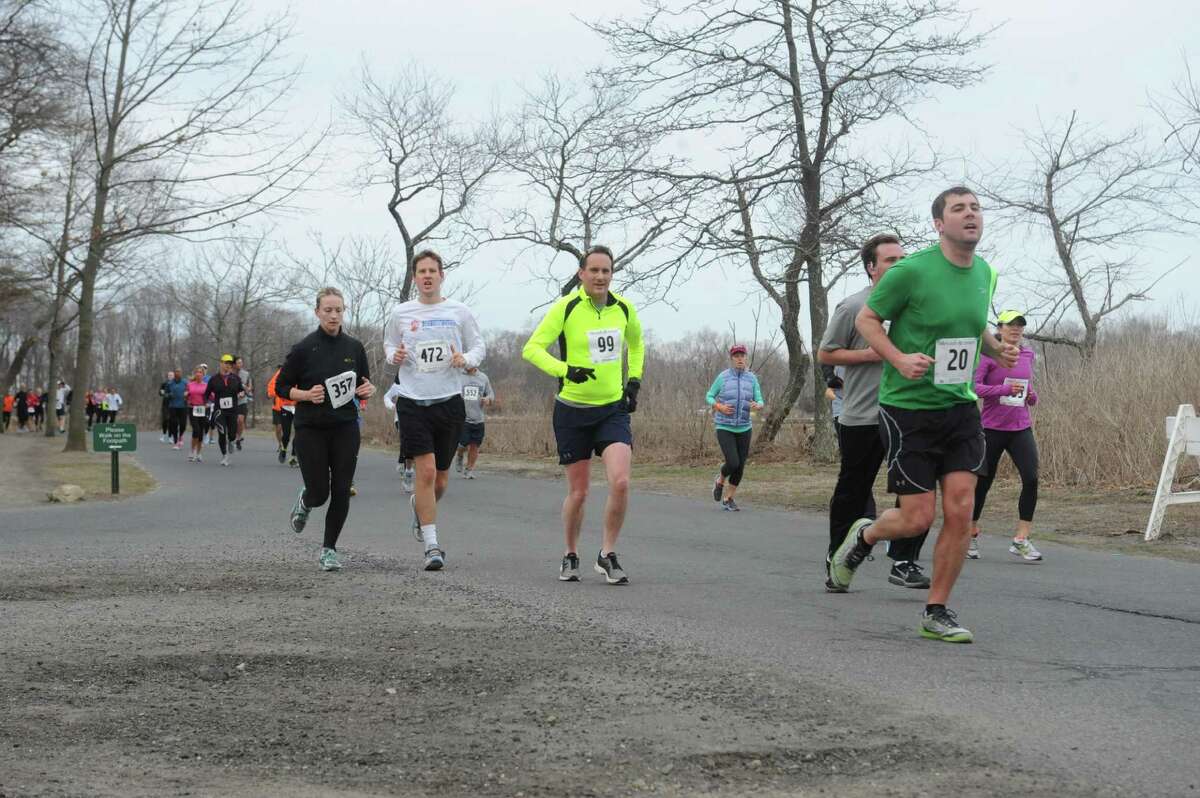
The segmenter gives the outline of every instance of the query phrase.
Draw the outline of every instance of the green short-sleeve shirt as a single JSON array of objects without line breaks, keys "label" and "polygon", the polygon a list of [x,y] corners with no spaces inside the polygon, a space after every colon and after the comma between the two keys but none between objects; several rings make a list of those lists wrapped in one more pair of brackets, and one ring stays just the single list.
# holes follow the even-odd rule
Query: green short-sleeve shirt
[{"label": "green short-sleeve shirt", "polygon": [[945,258],[939,246],[935,245],[907,256],[889,269],[870,293],[867,306],[885,320],[890,320],[889,338],[904,354],[925,353],[936,360],[920,380],[907,380],[889,363],[884,364],[879,397],[880,404],[907,409],[938,410],[978,400],[973,388],[973,378],[996,284],[996,270],[977,255],[969,268],[958,267]]}]

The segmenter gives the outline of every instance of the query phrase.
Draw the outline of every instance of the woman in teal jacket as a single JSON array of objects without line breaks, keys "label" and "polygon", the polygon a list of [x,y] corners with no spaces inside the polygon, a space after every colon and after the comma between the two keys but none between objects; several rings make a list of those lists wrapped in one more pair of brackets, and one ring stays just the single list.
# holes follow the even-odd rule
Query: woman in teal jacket
[{"label": "woman in teal jacket", "polygon": [[707,393],[706,401],[713,409],[717,440],[725,460],[716,478],[712,495],[725,511],[740,511],[733,498],[741,482],[750,449],[752,430],[751,411],[763,408],[763,397],[757,376],[746,369],[747,350],[744,345],[734,344],[729,351],[732,366],[719,374]]}]

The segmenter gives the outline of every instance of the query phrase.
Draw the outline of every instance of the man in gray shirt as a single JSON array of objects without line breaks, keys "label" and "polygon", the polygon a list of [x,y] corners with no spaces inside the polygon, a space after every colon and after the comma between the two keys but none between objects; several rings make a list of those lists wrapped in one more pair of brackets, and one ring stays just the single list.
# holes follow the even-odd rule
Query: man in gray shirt
[{"label": "man in gray shirt", "polygon": [[[467,479],[473,479],[480,447],[483,441],[485,428],[485,416],[484,407],[492,405],[494,395],[488,376],[477,368],[467,368],[461,379],[461,391],[466,412],[465,419],[456,456],[456,470]],[[467,457],[464,470],[464,453]]]},{"label": "man in gray shirt", "polygon": [[[879,429],[879,387],[882,374],[882,359],[859,334],[855,326],[855,318],[866,302],[874,286],[889,268],[905,256],[897,236],[882,233],[871,238],[862,246],[861,257],[871,284],[840,302],[829,321],[818,351],[818,360],[821,364],[843,368],[843,404],[836,423],[841,459],[838,479],[830,504],[830,544],[826,561],[826,589],[830,592],[843,592],[828,579],[829,556],[841,545],[851,525],[860,518],[874,517],[873,486],[886,453]],[[920,536],[889,544],[888,555],[894,562],[888,578],[890,583],[913,588],[928,588],[929,580],[916,562],[928,531]]]}]

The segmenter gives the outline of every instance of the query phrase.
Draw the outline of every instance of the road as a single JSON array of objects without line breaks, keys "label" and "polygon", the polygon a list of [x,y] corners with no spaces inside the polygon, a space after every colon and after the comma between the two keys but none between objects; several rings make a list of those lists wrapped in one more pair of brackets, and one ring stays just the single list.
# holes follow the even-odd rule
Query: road
[{"label": "road", "polygon": [[[978,638],[970,647],[938,644],[915,634],[924,593],[888,585],[884,556],[863,566],[849,595],[824,594],[820,568],[827,534],[824,517],[748,507],[740,514],[721,513],[699,484],[696,499],[635,493],[619,552],[632,584],[611,588],[589,570],[581,584],[558,583],[560,482],[487,474],[469,483],[454,475],[438,524],[449,567],[439,574],[422,573],[390,456],[364,451],[342,549],[348,566],[338,575],[315,571],[322,510],[302,537],[283,531],[300,474],[275,463],[264,439],[253,439],[231,468],[194,464],[143,434],[138,457],[161,483],[153,494],[123,502],[0,511],[0,711],[0,794],[522,795],[819,795],[1200,795],[1200,566],[1044,544],[1042,564],[1015,562],[1000,538],[985,539],[983,560],[967,563],[951,604]],[[594,486],[582,557],[594,556],[603,487]]]}]

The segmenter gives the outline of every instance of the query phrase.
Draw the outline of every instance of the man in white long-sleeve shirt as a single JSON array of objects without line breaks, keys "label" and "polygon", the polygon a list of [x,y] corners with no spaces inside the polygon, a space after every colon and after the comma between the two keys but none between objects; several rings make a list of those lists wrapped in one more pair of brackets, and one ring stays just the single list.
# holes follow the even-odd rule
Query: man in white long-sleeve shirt
[{"label": "man in white long-sleeve shirt", "polygon": [[411,264],[418,297],[397,307],[386,325],[384,339],[387,362],[398,365],[396,407],[405,457],[413,458],[415,470],[414,491],[412,499],[414,536],[425,545],[425,570],[439,570],[444,566],[445,554],[438,541],[436,523],[437,502],[448,486],[449,474],[465,418],[465,409],[459,386],[462,369],[479,366],[485,355],[485,347],[476,318],[464,304],[441,296],[444,272],[443,259],[431,249],[416,253]]}]

